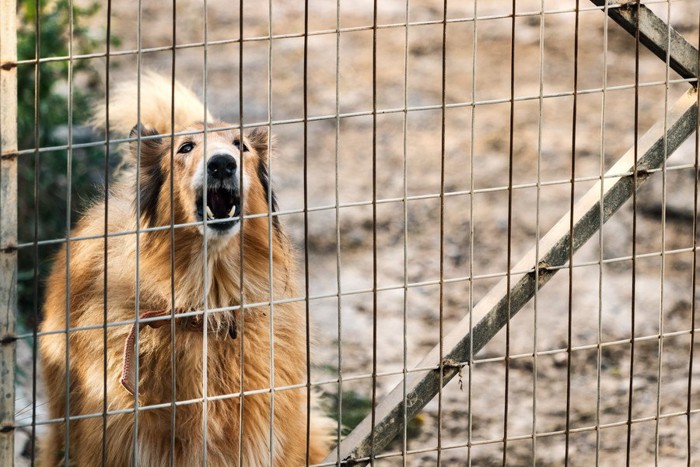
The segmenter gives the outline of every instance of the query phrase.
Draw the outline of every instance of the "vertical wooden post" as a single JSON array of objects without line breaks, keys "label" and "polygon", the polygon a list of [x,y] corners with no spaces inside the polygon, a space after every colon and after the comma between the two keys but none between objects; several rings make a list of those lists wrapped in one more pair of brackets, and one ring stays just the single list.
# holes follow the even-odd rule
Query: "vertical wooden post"
[{"label": "vertical wooden post", "polygon": [[15,394],[14,390],[15,370],[15,327],[16,305],[17,255],[17,88],[16,70],[17,52],[16,27],[16,0],[0,0],[0,190],[0,465],[9,466],[14,465],[14,434]]}]

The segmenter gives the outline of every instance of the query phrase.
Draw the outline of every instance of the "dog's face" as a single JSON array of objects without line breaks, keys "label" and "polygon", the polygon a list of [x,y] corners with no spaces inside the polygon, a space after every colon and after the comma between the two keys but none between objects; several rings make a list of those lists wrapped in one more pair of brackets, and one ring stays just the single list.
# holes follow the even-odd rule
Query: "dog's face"
[{"label": "dog's face", "polygon": [[[197,223],[197,230],[209,238],[221,238],[236,234],[240,229],[240,215],[267,212],[267,202],[270,191],[267,161],[269,150],[269,140],[266,130],[255,130],[246,136],[234,130],[205,131],[203,124],[197,124],[177,131],[191,133],[171,138],[160,136],[154,131],[136,126],[132,131],[132,138],[141,133],[140,154],[140,209],[142,217],[148,226],[170,225],[171,213],[171,198],[175,224]],[[216,121],[210,128],[222,127],[227,125]],[[137,142],[132,142],[132,152],[137,155]]]}]

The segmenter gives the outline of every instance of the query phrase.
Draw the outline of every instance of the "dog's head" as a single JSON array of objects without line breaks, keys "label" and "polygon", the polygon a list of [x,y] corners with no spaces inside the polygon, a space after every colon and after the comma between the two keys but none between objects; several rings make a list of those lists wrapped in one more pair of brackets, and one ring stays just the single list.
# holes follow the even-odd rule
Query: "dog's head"
[{"label": "dog's head", "polygon": [[[142,219],[148,227],[170,225],[172,210],[174,224],[196,223],[198,231],[202,234],[206,231],[208,238],[219,238],[236,234],[240,229],[240,219],[243,214],[254,214],[277,210],[271,190],[267,165],[270,152],[270,140],[265,129],[257,129],[242,137],[238,130],[215,130],[229,125],[218,122],[208,125],[214,130],[205,130],[203,123],[177,130],[183,134],[172,137],[160,135],[154,130],[137,125],[131,132],[131,138],[141,137],[131,143],[132,154],[137,157],[140,168],[139,193],[138,202]],[[269,199],[273,203],[268,207]]]}]

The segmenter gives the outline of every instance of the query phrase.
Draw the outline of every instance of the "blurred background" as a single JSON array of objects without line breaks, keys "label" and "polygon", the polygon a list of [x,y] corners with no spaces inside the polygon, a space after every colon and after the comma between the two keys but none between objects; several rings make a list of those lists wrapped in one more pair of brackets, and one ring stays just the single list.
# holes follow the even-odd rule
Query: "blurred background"
[{"label": "blurred background", "polygon": [[[379,398],[401,382],[403,368],[413,368],[439,341],[440,279],[444,281],[443,328],[449,331],[506,273],[509,240],[514,263],[569,210],[571,163],[575,157],[577,200],[654,122],[663,121],[671,104],[691,87],[642,46],[639,52],[638,128],[635,133],[635,40],[592,4],[581,0],[576,31],[576,1],[517,0],[514,39],[510,1],[447,1],[444,88],[443,83],[443,2],[424,0],[380,0],[377,8],[376,77],[373,73],[373,2],[308,0],[307,90],[304,94],[304,4],[293,0],[246,1],[242,6],[229,0],[177,1],[176,6],[153,0],[111,3],[101,2],[59,0],[41,3],[20,0],[19,59],[57,58],[19,66],[20,170],[20,328],[30,333],[40,318],[42,279],[58,246],[50,242],[34,247],[30,242],[62,238],[120,161],[116,145],[106,155],[103,137],[86,126],[91,103],[103,99],[106,84],[135,79],[139,69],[172,73],[202,96],[215,117],[248,126],[270,125],[279,149],[271,169],[285,228],[299,250],[300,282],[308,265],[313,342],[313,376],[331,412],[337,413],[340,399],[345,433],[371,410],[373,351],[377,354]],[[639,191],[636,212],[627,203],[574,258],[572,304],[571,427],[569,461],[574,465],[619,465],[625,462],[630,371],[634,387],[631,464],[682,465],[700,455],[700,367],[690,368],[691,342],[693,290],[694,199],[697,168],[694,136],[670,157],[666,171],[653,176]],[[445,465],[500,465],[503,458],[504,406],[508,405],[506,461],[511,464],[561,465],[565,456],[566,393],[569,280],[567,271],[557,275],[511,323],[508,394],[505,390],[506,340],[503,331],[444,389],[441,420],[434,399],[407,428],[408,465],[434,465],[439,428]],[[644,2],[697,48],[700,4],[690,1]],[[32,418],[32,341],[23,340],[18,351],[18,421]],[[378,341],[373,344],[373,233],[376,228]],[[511,74],[515,98],[512,133],[513,213],[509,220]],[[304,244],[304,158],[308,164],[308,244]],[[441,163],[445,168],[444,253],[441,259]],[[27,429],[18,439],[18,455],[31,458]],[[635,365],[631,369],[629,337],[648,337],[636,343]],[[373,104],[376,108],[376,170],[373,174]],[[304,148],[304,104],[308,107],[308,145]],[[573,88],[575,71],[579,79],[575,123]],[[401,455],[380,460],[378,464],[401,464]],[[42,414],[42,390],[38,386],[37,413]],[[373,178],[378,202],[373,222]],[[634,241],[641,258],[630,261]],[[635,303],[635,330],[631,329],[632,299]],[[510,64],[512,39],[515,43],[513,75]],[[399,439],[386,452],[402,451]],[[343,373],[342,398],[335,380]]]}]

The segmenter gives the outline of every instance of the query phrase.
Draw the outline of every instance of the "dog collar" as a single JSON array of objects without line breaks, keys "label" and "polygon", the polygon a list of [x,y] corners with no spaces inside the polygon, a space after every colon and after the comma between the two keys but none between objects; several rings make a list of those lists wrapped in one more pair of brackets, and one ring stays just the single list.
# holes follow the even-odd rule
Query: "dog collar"
[{"label": "dog collar", "polygon": [[[122,368],[120,383],[125,390],[133,395],[136,387],[136,373],[134,363],[135,355],[136,351],[135,346],[135,339],[137,323],[134,323],[130,329],[124,344]],[[147,311],[139,315],[139,320],[157,317],[161,318],[138,323],[140,331],[145,326],[156,328],[162,327],[170,321],[172,314],[169,310]],[[204,332],[204,320],[199,316],[188,317],[174,318],[176,325],[181,329],[193,332]],[[231,323],[228,333],[233,340],[237,337],[237,331],[235,323]]]}]

